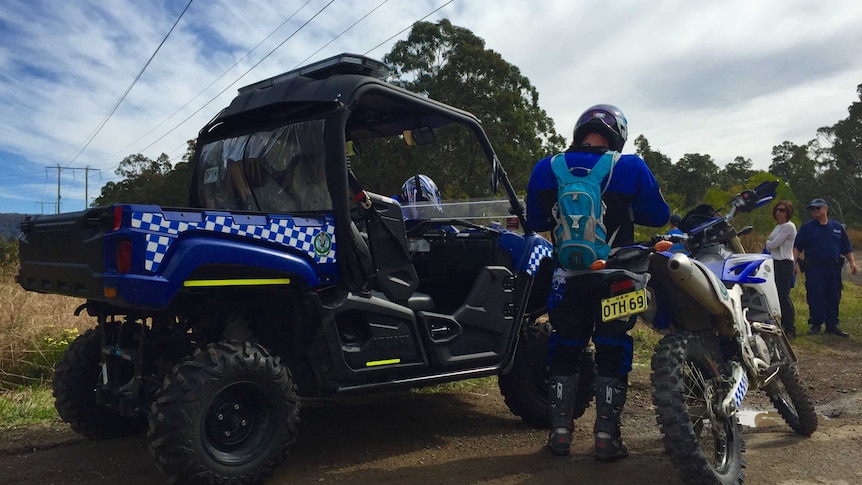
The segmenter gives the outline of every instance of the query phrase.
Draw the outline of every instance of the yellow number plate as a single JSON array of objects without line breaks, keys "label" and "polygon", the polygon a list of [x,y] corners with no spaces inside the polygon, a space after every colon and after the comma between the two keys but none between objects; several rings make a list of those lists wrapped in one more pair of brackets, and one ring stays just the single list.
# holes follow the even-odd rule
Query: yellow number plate
[{"label": "yellow number plate", "polygon": [[637,290],[601,300],[601,304],[602,318],[603,322],[622,318],[623,317],[643,312],[647,310],[647,297],[645,288]]}]

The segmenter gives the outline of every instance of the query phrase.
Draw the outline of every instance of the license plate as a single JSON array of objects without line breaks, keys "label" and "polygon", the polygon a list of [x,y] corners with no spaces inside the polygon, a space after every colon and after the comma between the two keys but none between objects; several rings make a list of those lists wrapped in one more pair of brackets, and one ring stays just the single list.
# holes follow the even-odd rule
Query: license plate
[{"label": "license plate", "polygon": [[602,321],[605,322],[618,319],[635,314],[641,313],[647,310],[647,296],[646,291],[644,288],[601,300]]}]

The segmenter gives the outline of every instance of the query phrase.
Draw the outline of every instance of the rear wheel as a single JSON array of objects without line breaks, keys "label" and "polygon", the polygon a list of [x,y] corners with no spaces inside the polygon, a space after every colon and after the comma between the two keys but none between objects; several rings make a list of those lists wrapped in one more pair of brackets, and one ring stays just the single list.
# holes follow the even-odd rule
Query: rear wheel
[{"label": "rear wheel", "polygon": [[269,476],[285,457],[290,445],[294,443],[300,406],[290,371],[264,348],[253,344],[217,343],[195,353],[194,357],[177,365],[165,379],[164,385],[152,407],[149,432],[150,450],[159,469],[167,475],[170,483],[259,483]]},{"label": "rear wheel", "polygon": [[[499,376],[498,383],[505,402],[513,414],[520,417],[524,423],[532,427],[543,429],[550,428],[550,401],[548,395],[550,372],[548,365],[549,339],[551,332],[550,324],[526,326],[520,337],[513,366],[508,373]],[[579,372],[580,375],[573,413],[573,419],[581,418],[592,401],[595,391],[595,366],[594,349],[588,348],[582,353]]]},{"label": "rear wheel", "polygon": [[800,435],[809,436],[815,432],[818,426],[818,420],[815,410],[800,381],[795,369],[789,366],[785,366],[781,370],[777,378],[766,387],[766,392],[777,411],[793,430]]},{"label": "rear wheel", "polygon": [[[102,440],[142,433],[146,428],[146,417],[142,415],[126,416],[114,409],[98,404],[97,393],[103,378],[101,347],[101,328],[94,328],[87,331],[72,342],[66,350],[57,365],[52,380],[53,395],[55,399],[55,407],[60,417],[71,426],[73,430],[91,440]],[[132,324],[107,323],[104,328],[107,342],[113,344],[121,344],[117,339],[130,339],[140,331]],[[129,382],[134,376],[134,368],[132,363],[114,359],[111,378],[119,380],[118,384]]]},{"label": "rear wheel", "polygon": [[687,333],[668,335],[659,342],[652,360],[653,401],[656,407],[657,421],[663,436],[663,441],[673,464],[679,471],[684,482],[688,484],[742,484],[744,477],[743,442],[736,416],[724,419],[713,412],[719,405],[720,393],[716,386],[722,378],[720,367],[698,337]]}]

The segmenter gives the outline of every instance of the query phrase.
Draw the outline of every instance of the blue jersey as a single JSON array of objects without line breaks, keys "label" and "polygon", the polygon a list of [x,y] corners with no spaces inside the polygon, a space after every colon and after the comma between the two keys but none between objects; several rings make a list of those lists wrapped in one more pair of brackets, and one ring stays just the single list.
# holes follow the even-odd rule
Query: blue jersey
[{"label": "blue jersey", "polygon": [[[603,220],[609,237],[615,234],[612,247],[633,243],[634,238],[634,224],[656,227],[664,226],[669,220],[670,210],[663,198],[655,178],[643,160],[638,155],[622,155],[614,167],[610,179],[606,177],[603,181],[604,192],[602,199],[608,207]],[[552,230],[556,226],[551,210],[557,199],[558,182],[552,170],[550,162],[551,156],[538,161],[530,176],[526,201],[527,211],[527,228],[539,232]],[[567,166],[591,169],[603,153],[584,147],[584,151],[567,151],[565,154]]]},{"label": "blue jersey", "polygon": [[801,225],[793,245],[799,252],[804,252],[806,261],[811,262],[835,262],[843,255],[852,252],[852,246],[844,228],[841,224],[833,220],[828,220],[826,225],[821,224],[815,218]]}]

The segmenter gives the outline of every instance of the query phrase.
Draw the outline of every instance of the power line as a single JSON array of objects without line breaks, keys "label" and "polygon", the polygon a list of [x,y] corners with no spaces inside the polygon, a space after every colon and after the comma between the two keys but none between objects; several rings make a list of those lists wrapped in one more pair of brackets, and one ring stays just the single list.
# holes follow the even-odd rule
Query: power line
[{"label": "power line", "polygon": [[453,2],[455,0],[449,0],[439,7],[433,10],[421,18],[415,21],[408,26],[403,29],[367,51],[363,54],[366,55],[375,50],[417,24]]},{"label": "power line", "polygon": [[145,151],[184,124],[190,119],[201,111],[225,92],[232,87],[250,72],[271,55],[301,30],[305,27],[321,13],[332,4],[336,0],[330,0],[326,5],[317,12],[308,20],[289,36],[280,43],[241,75],[233,82],[218,93],[207,102],[163,135],[148,145],[141,151]]},{"label": "power line", "polygon": [[[304,28],[336,0],[331,0],[295,31],[259,60],[235,80],[203,105],[165,133],[137,153],[140,153],[147,150],[184,124],[233,86]],[[206,87],[187,102],[183,106],[137,140],[129,145],[130,146],[154,131],[160,126],[181,111],[221,79],[242,61],[279,30],[312,0],[308,0],[289,17],[254,47]],[[383,1],[344,30],[298,64],[301,65],[360,23],[388,2],[388,0]],[[380,43],[365,52],[365,56],[404,32],[455,1],[449,0]]]},{"label": "power line", "polygon": [[190,0],[186,6],[174,23],[171,28],[140,71],[107,115],[97,127],[92,134],[88,137],[83,145],[65,166],[67,167],[72,164],[89,145],[109,120],[145,71],[160,49],[164,44],[194,0]]},{"label": "power line", "polygon": [[340,33],[307,57],[303,60],[298,63],[295,68],[297,68],[301,66],[311,58],[318,53],[328,46],[347,32],[355,26],[360,23],[377,10],[389,1],[385,0],[370,11],[356,21]]},{"label": "power line", "polygon": [[182,106],[151,129],[143,135],[109,157],[113,158],[121,154],[129,148],[137,143],[146,137],[183,110],[225,76],[265,42],[269,39],[307,5],[313,0],[307,0],[304,4],[295,11],[285,20],[256,45],[246,53],[202,90],[194,96]]},{"label": "power line", "polygon": [[[172,128],[138,152],[139,153],[147,150],[180,127],[201,111],[238,82],[252,70],[272,54],[297,33],[305,27],[335,1],[331,0],[329,2],[292,34],[279,44],[233,82]],[[151,133],[185,108],[222,78],[242,61],[279,30],[312,0],[308,0],[304,4],[254,47],[201,91],[188,101],[184,105],[142,136],[111,157],[116,156]],[[379,4],[298,64],[300,66],[361,22],[389,1],[385,0]],[[427,18],[453,2],[455,0],[450,0],[443,4],[366,52],[367,54],[399,35],[421,21]]]}]

